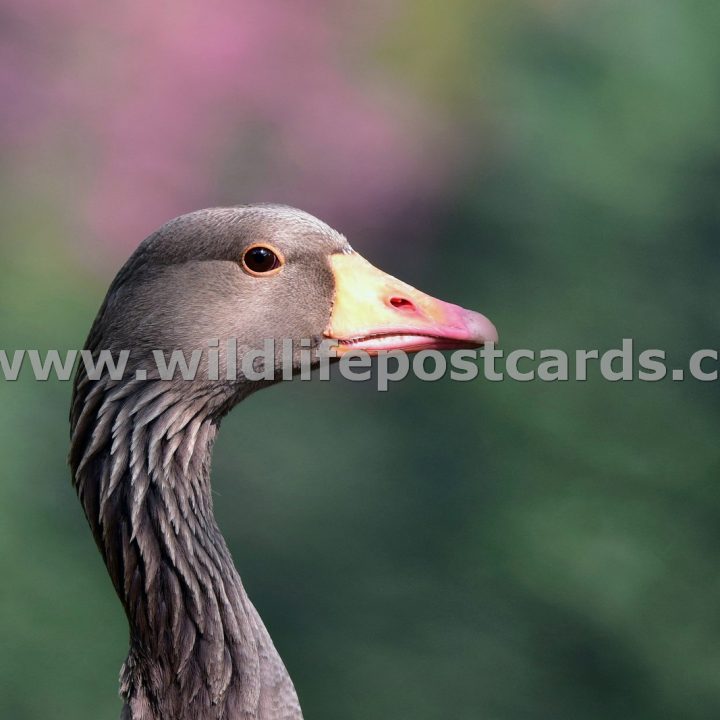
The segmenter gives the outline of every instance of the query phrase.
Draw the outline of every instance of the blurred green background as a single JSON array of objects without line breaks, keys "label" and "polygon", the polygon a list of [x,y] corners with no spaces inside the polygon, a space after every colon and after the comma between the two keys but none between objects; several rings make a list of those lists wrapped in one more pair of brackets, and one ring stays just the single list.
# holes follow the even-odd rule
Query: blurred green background
[{"label": "blurred green background", "polygon": [[[374,263],[434,295],[480,310],[496,321],[504,348],[611,348],[631,336],[639,347],[663,348],[680,365],[695,348],[717,347],[720,216],[720,3],[709,1],[471,0],[271,4],[259,0],[120,4],[2,0],[0,18],[3,234],[0,243],[0,348],[80,348],[112,275],[141,238],[170,217],[198,207],[259,201],[295,203],[333,223]],[[412,378],[379,395],[369,384],[296,382],[254,395],[226,419],[214,456],[216,510],[243,578],[291,672],[307,718],[502,720],[720,718],[720,407],[717,382],[608,383],[594,375],[585,383],[425,383]],[[31,381],[26,374],[18,383],[0,382],[0,639],[0,716],[16,720],[117,718],[117,675],[127,648],[125,621],[70,484],[66,462],[70,383]]]}]

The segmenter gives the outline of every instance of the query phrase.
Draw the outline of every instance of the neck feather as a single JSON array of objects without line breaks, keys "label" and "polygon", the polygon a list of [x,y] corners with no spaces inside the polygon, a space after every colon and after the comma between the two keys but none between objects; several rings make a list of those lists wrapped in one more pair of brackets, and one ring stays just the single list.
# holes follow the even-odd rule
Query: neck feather
[{"label": "neck feather", "polygon": [[116,590],[126,612],[130,629],[130,652],[121,674],[121,693],[126,703],[125,717],[140,720],[163,718],[301,718],[293,686],[257,613],[247,597],[213,514],[209,463],[219,421],[213,397],[181,398],[165,383],[130,383],[114,386],[104,382],[79,384],[74,402],[71,461],[76,489]]}]

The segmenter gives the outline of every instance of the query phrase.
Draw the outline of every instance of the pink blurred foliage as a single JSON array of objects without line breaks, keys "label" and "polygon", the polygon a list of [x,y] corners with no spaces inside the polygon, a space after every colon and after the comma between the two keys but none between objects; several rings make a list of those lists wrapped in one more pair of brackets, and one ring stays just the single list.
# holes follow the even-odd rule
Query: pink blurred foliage
[{"label": "pink blurred foliage", "polygon": [[320,0],[269,3],[262,0],[232,0],[104,3],[87,0],[3,0],[0,39],[0,91],[3,105],[2,136],[18,158],[41,147],[66,147],[71,159],[66,168],[56,168],[59,181],[73,184],[78,224],[84,231],[123,252],[167,218],[200,206],[263,200],[295,203],[337,221],[372,214],[391,216],[393,208],[427,199],[435,190],[443,171],[429,141],[430,116],[399,86],[359,71],[357,58],[351,62],[345,47],[370,47],[373,22],[352,22],[352,5],[334,7]]}]

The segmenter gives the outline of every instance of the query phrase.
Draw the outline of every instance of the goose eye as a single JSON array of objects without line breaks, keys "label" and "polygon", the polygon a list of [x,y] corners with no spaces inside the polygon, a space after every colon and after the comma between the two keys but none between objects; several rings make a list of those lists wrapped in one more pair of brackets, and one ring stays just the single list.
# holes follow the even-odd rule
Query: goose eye
[{"label": "goose eye", "polygon": [[244,267],[250,274],[255,275],[265,274],[280,268],[282,263],[278,253],[268,247],[262,246],[253,246],[244,253],[242,261]]}]

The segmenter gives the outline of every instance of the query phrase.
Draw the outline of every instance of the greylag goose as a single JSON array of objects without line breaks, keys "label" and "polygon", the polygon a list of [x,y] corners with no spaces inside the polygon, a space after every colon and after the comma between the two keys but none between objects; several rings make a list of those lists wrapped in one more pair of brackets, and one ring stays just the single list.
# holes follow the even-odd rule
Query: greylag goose
[{"label": "greylag goose", "polygon": [[[496,338],[495,328],[484,316],[435,299],[383,273],[354,252],[341,234],[305,212],[282,206],[259,205],[202,210],[176,218],[145,239],[113,280],[85,344],[96,361],[107,350],[115,357],[129,351],[122,377],[107,367],[92,374],[82,362],[75,377],[71,414],[71,466],[74,486],[129,623],[130,649],[121,672],[122,720],[301,720],[302,714],[294,686],[254,606],[248,598],[213,513],[210,479],[211,450],[223,415],[252,392],[282,379],[283,340],[292,340],[291,372],[299,371],[304,352],[318,365],[323,342],[332,344],[338,357],[350,350],[382,351],[477,347]],[[203,351],[193,379],[161,377],[156,355],[180,349],[186,354]],[[277,342],[269,363],[255,362],[243,373],[243,357],[264,347],[268,338]]]}]

